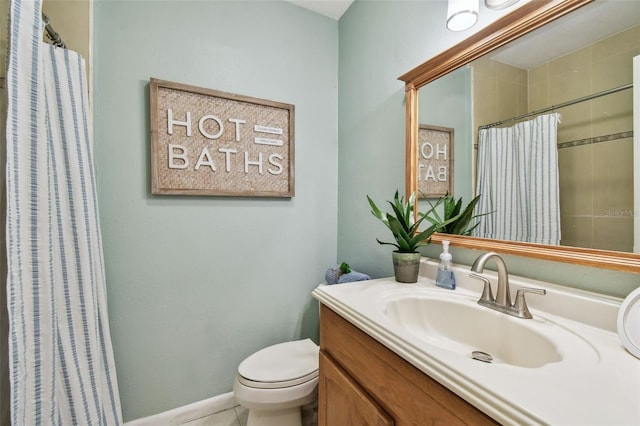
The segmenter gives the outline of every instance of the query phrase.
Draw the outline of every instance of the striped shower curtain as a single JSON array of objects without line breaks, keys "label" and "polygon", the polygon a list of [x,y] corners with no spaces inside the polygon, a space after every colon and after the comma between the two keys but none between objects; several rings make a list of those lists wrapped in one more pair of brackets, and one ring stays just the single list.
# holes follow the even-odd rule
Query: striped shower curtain
[{"label": "striped shower curtain", "polygon": [[84,61],[79,54],[42,43],[41,0],[12,0],[10,6],[10,44],[7,77],[8,104],[7,127],[7,234],[9,340],[11,421],[15,425],[116,425],[122,423],[119,398],[107,314],[105,278],[93,167],[90,119]]},{"label": "striped shower curtain", "polygon": [[557,245],[560,241],[559,178],[557,140],[557,125],[560,119],[560,114],[554,113],[540,116],[532,120],[519,123],[512,127],[482,129],[479,134],[476,193],[481,196],[476,209],[476,214],[491,213],[481,217],[479,226],[475,230],[475,236],[495,239]]}]

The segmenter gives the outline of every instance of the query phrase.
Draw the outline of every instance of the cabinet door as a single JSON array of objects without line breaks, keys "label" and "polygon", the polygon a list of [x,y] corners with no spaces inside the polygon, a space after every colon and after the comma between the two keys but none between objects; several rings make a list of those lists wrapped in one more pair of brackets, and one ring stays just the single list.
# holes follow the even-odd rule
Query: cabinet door
[{"label": "cabinet door", "polygon": [[395,423],[386,412],[362,390],[344,370],[340,367],[327,355],[321,351],[320,356],[319,395],[319,410],[318,414],[319,426],[391,426]]}]

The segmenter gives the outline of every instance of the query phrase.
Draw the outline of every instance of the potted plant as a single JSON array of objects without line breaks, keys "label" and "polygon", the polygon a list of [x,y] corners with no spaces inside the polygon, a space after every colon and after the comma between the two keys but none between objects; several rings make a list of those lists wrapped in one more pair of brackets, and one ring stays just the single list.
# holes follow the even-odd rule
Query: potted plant
[{"label": "potted plant", "polygon": [[[428,201],[431,208],[427,213],[420,213],[421,217],[427,219],[432,225],[437,227],[436,231],[443,233],[470,236],[475,228],[479,225],[479,221],[472,225],[473,218],[474,219],[491,213],[473,214],[474,209],[480,198],[480,195],[476,196],[463,210],[462,205],[463,202],[462,197],[457,200],[447,192],[435,205]],[[437,213],[437,209],[442,203],[443,211],[442,217]]]},{"label": "potted plant", "polygon": [[382,222],[391,232],[396,242],[386,242],[376,239],[380,245],[393,245],[396,249],[392,254],[395,278],[398,282],[413,283],[417,282],[421,254],[417,251],[418,247],[428,245],[432,234],[437,231],[439,225],[433,225],[427,229],[420,232],[418,228],[428,215],[425,214],[415,221],[414,211],[416,194],[414,192],[405,202],[404,197],[400,196],[396,190],[393,201],[387,201],[392,209],[391,213],[383,213],[368,195],[367,198],[371,207],[372,214]]}]

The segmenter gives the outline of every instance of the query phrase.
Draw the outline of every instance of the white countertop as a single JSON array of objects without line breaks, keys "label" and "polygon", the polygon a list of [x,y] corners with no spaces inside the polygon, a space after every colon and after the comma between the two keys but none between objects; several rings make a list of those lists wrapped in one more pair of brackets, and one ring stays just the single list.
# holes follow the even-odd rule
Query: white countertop
[{"label": "white countertop", "polygon": [[[517,425],[534,424],[567,425],[640,425],[640,361],[624,349],[616,331],[616,317],[622,300],[610,297],[526,279],[510,275],[512,298],[519,287],[534,287],[547,289],[547,296],[527,295],[527,301],[534,320],[517,319],[504,315],[511,321],[535,321],[558,324],[585,343],[574,347],[582,352],[576,357],[534,368],[517,367],[506,364],[487,364],[457,354],[420,339],[385,315],[385,304],[393,298],[408,295],[429,295],[478,298],[482,286],[480,281],[468,279],[469,266],[454,266],[458,288],[454,291],[436,288],[433,279],[438,264],[423,259],[419,281],[415,284],[398,283],[392,278],[333,285],[321,285],[312,292],[315,298],[416,367],[500,423]],[[488,270],[484,275],[491,279],[495,290],[496,274]]]}]

